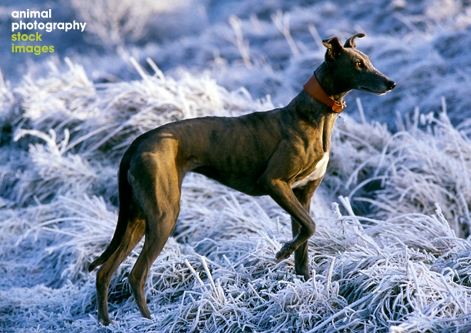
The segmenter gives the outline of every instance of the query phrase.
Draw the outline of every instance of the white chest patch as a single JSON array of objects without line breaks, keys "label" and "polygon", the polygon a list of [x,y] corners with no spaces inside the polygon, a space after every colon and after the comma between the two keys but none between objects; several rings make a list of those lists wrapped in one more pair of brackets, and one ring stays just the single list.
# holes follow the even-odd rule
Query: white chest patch
[{"label": "white chest patch", "polygon": [[313,172],[305,178],[297,181],[293,182],[291,186],[293,188],[301,187],[305,185],[309,182],[320,178],[324,176],[329,160],[329,152],[325,152],[323,157],[317,164]]}]

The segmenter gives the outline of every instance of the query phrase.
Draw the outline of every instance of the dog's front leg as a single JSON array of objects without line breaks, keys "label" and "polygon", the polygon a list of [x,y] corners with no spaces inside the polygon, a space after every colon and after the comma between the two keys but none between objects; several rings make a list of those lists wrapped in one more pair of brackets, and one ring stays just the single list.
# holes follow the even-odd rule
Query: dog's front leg
[{"label": "dog's front leg", "polygon": [[[287,258],[313,235],[316,229],[316,225],[303,205],[300,203],[286,179],[291,179],[292,174],[296,172],[295,168],[296,162],[295,162],[297,154],[293,152],[293,148],[286,143],[280,143],[280,146],[270,159],[267,168],[259,180],[259,184],[262,185],[266,193],[272,197],[276,203],[295,219],[300,225],[299,231],[295,237],[290,241],[284,244],[280,251],[276,255],[277,262],[281,261]],[[287,160],[292,163],[286,163]]]},{"label": "dog's front leg", "polygon": [[[296,274],[304,276],[306,282],[310,277],[309,261],[308,250],[308,242],[306,241],[298,247],[298,248],[295,252],[295,270]],[[312,197],[315,191],[323,179],[321,178],[315,180],[308,183],[303,187],[294,189],[293,191],[298,200],[308,213],[310,212],[310,206]],[[300,231],[301,225],[293,218],[291,218],[293,238],[297,236]]]},{"label": "dog's front leg", "polygon": [[286,242],[281,249],[276,255],[277,263],[287,258],[314,234],[316,227],[315,223],[305,209],[297,199],[289,185],[285,182],[281,180],[271,180],[269,183],[269,195],[293,218],[298,222],[300,226],[299,231],[295,237],[290,241]]}]

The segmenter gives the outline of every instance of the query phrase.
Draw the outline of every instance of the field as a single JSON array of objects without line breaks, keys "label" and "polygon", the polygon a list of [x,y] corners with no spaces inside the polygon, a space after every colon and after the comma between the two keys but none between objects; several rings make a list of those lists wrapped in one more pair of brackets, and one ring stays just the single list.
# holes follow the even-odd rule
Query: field
[{"label": "field", "polygon": [[[1,74],[0,88],[0,332],[464,332],[471,332],[471,83],[471,3],[463,0],[397,0],[313,1],[105,0],[98,1],[52,0],[41,4],[27,0],[0,3]],[[249,197],[196,174],[189,174],[183,184],[181,211],[175,232],[152,267],[145,289],[153,320],[142,319],[127,285],[127,277],[141,249],[141,242],[115,274],[110,287],[110,313],[115,322],[106,329],[96,322],[95,273],[88,273],[88,265],[108,246],[117,220],[117,168],[123,152],[137,136],[160,125],[182,119],[208,115],[231,116],[283,106],[293,98],[325,56],[321,40],[336,35],[343,41],[358,31],[368,34],[355,42],[379,70],[398,83],[396,89],[382,97],[355,91],[346,96],[347,107],[333,132],[331,157],[325,178],[314,198],[311,212],[318,229],[309,242],[312,277],[308,282],[295,275],[293,258],[275,264],[275,254],[291,236],[290,217],[268,197]],[[79,21],[88,23],[84,32],[53,31],[43,39],[56,47],[54,54],[16,54],[10,52],[11,11],[27,9],[52,10],[54,21]]]}]

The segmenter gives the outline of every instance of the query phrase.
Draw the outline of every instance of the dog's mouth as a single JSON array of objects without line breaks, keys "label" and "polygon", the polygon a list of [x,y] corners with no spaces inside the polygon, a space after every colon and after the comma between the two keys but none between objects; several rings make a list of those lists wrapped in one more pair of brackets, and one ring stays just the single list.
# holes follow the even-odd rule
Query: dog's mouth
[{"label": "dog's mouth", "polygon": [[393,88],[380,91],[371,89],[366,87],[359,87],[359,90],[363,91],[377,95],[383,95],[392,90],[392,89]]},{"label": "dog's mouth", "polygon": [[374,87],[375,89],[365,86],[360,86],[359,89],[360,90],[370,93],[378,95],[382,95],[390,91],[396,86],[395,82],[388,79],[382,83]]}]

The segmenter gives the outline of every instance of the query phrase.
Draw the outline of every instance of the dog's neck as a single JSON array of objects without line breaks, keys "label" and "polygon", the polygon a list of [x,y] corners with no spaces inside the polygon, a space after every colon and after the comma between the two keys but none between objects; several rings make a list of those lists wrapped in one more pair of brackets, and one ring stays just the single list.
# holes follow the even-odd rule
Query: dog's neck
[{"label": "dog's neck", "polygon": [[304,90],[312,97],[318,101],[326,105],[335,113],[339,113],[343,111],[346,107],[346,103],[343,101],[339,102],[332,97],[327,94],[318,80],[315,73],[309,79],[303,86]]},{"label": "dog's neck", "polygon": [[[309,122],[314,123],[318,123],[320,119],[330,115],[335,119],[336,114],[343,109],[346,105],[344,101],[344,97],[350,90],[339,88],[339,80],[337,80],[326,62],[324,62],[316,69],[313,75],[316,79],[317,86],[321,89],[325,99],[330,100],[330,102],[323,102],[320,98],[316,98],[316,94],[312,94],[304,88],[301,92],[290,104],[296,107],[298,115],[305,119],[309,119]],[[331,106],[334,101],[336,106],[341,106],[340,110],[336,112]]]},{"label": "dog's neck", "polygon": [[345,91],[339,90],[339,83],[331,73],[330,74],[331,70],[326,62],[324,62],[315,70],[314,74],[318,81],[321,86],[328,96],[342,105],[344,96],[349,92],[349,90]]},{"label": "dog's neck", "polygon": [[[324,152],[328,152],[330,148],[331,137],[336,118],[337,118],[337,113],[333,112],[331,107],[313,97],[304,90],[285,108],[290,113],[294,111],[293,116],[294,114],[300,119],[302,119],[318,129],[322,138],[322,144]],[[329,72],[328,65],[324,63],[316,69],[315,74],[317,79],[327,95],[329,96],[342,105],[344,97],[348,91],[340,92],[335,90],[335,80]]]}]

